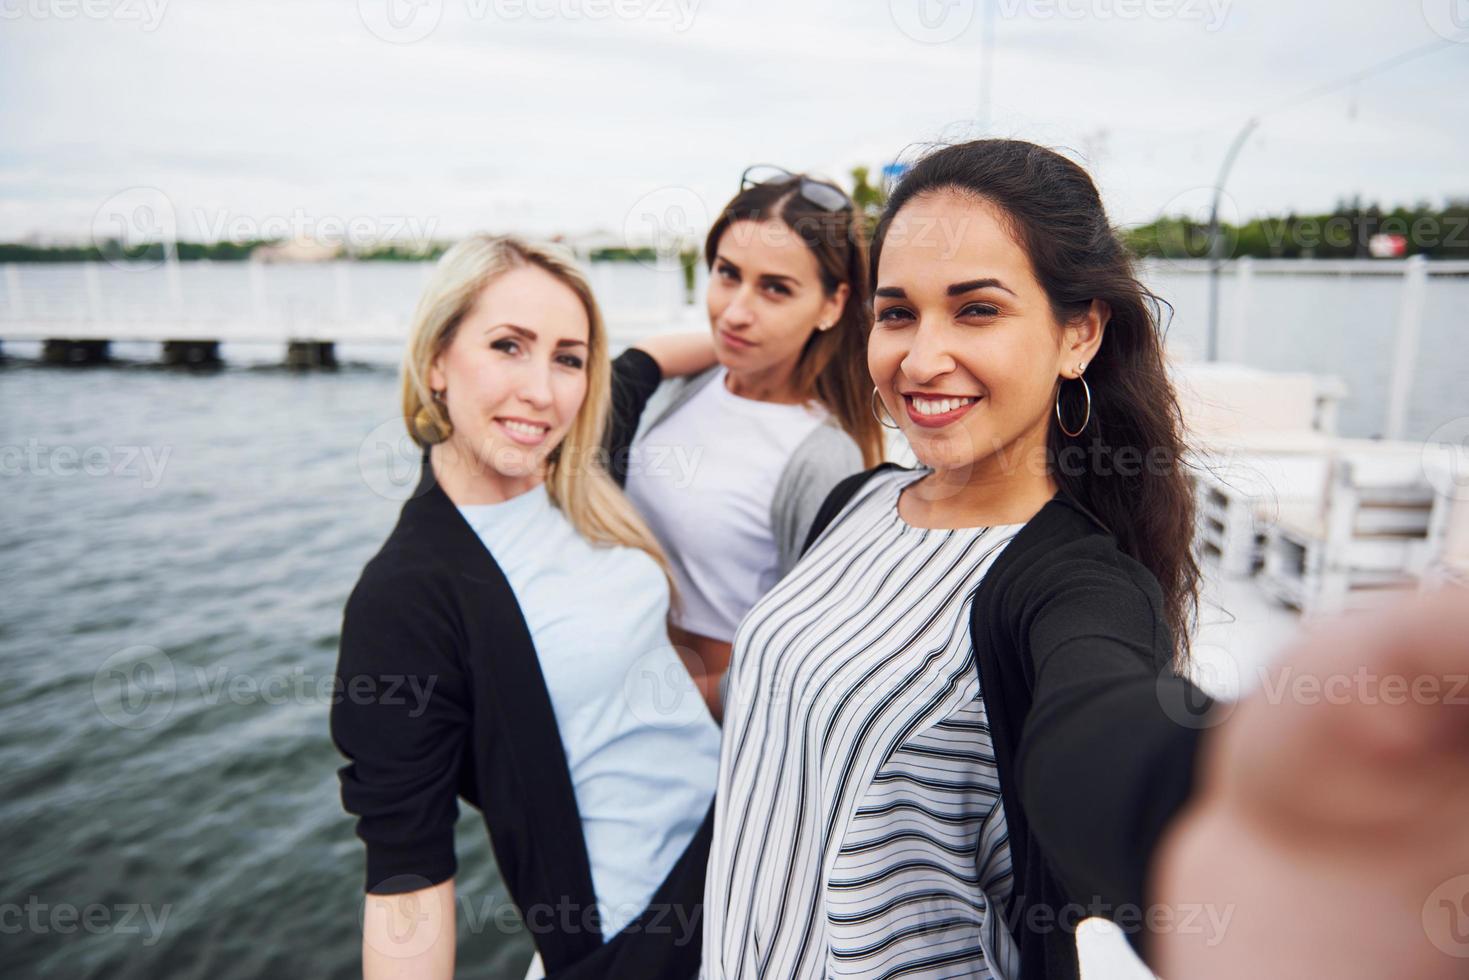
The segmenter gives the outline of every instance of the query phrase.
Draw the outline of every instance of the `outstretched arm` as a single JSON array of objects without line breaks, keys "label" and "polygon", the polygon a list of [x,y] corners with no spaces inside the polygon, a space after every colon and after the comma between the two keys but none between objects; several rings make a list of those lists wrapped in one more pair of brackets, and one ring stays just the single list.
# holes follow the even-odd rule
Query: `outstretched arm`
[{"label": "outstretched arm", "polygon": [[1356,613],[1315,629],[1293,647],[1259,691],[1236,706],[1215,709],[1224,718],[1201,745],[1198,791],[1159,845],[1151,881],[1154,900],[1168,905],[1205,904],[1230,915],[1219,936],[1181,930],[1150,936],[1151,964],[1163,977],[1205,980],[1246,976],[1362,978],[1396,976],[1427,980],[1463,978],[1469,958],[1469,593],[1453,588],[1370,613]]}]

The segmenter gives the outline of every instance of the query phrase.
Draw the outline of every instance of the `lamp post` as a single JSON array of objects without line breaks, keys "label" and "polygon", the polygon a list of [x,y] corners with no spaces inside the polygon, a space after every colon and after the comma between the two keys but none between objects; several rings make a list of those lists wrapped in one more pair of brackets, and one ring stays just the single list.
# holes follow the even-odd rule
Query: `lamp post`
[{"label": "lamp post", "polygon": [[1219,209],[1224,187],[1233,164],[1248,137],[1258,125],[1258,118],[1250,118],[1231,143],[1215,184],[1208,230],[1209,292],[1207,335],[1207,361],[1216,361],[1218,356],[1218,333],[1219,279],[1222,262],[1222,241],[1219,232]]}]

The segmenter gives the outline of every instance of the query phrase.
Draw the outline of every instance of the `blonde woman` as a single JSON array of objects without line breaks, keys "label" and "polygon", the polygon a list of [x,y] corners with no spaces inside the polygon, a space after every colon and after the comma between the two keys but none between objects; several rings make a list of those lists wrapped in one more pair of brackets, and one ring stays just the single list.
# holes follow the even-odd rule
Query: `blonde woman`
[{"label": "blonde woman", "polygon": [[[342,799],[367,847],[364,976],[450,977],[455,963],[454,826],[460,798],[482,812],[508,892],[519,908],[548,977],[689,977],[699,968],[698,923],[719,750],[718,729],[694,691],[666,632],[670,590],[665,561],[653,536],[607,474],[600,448],[610,404],[610,366],[604,323],[585,278],[561,252],[519,240],[480,236],[461,242],[443,256],[415,314],[402,376],[403,416],[424,454],[421,480],[383,547],[366,566],[346,605],[338,666],[342,695],[332,709],[331,736],[350,763],[341,769]],[[671,711],[640,680],[679,681],[690,685]]]}]

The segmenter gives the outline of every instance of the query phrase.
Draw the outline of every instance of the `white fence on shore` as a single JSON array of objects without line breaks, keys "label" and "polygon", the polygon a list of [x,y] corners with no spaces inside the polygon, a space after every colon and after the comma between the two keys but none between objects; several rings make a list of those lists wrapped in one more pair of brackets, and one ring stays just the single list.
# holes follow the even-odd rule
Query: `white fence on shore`
[{"label": "white fence on shore", "polygon": [[[1465,341],[1469,336],[1469,262],[1411,260],[1237,260],[1221,267],[1217,348],[1219,360],[1275,371],[1299,371],[1339,377],[1348,389],[1339,420],[1342,434],[1362,437],[1419,438],[1452,419],[1469,415],[1469,357],[1465,357]],[[1143,279],[1176,309],[1168,334],[1170,353],[1181,359],[1202,359],[1207,349],[1209,266],[1204,260],[1170,261],[1154,260],[1143,263]]]}]

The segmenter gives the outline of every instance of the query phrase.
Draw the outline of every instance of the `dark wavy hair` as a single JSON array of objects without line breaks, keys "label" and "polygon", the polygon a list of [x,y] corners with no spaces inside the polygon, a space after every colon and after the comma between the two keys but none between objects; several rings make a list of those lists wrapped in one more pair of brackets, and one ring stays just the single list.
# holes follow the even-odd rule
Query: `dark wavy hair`
[{"label": "dark wavy hair", "polygon": [[737,221],[779,221],[796,234],[812,252],[818,264],[822,286],[828,297],[844,282],[850,293],[835,325],[825,331],[814,331],[801,351],[793,379],[797,392],[824,405],[859,446],[867,468],[882,462],[884,447],[881,429],[870,407],[873,384],[867,365],[866,346],[872,324],[864,225],[854,208],[832,212],[819,207],[798,194],[801,174],[787,179],[754,185],[741,191],[725,207],[707,233],[704,254],[706,266],[711,269],[724,231]]},{"label": "dark wavy hair", "polygon": [[[1053,150],[1019,140],[985,139],[934,149],[913,165],[893,190],[875,230],[870,260],[873,283],[889,225],[898,212],[918,195],[947,190],[975,197],[999,209],[1026,254],[1059,324],[1086,313],[1093,300],[1103,300],[1111,310],[1101,343],[1085,374],[1092,395],[1090,421],[1076,438],[1067,437],[1052,417],[1045,443],[1052,477],[1114,535],[1122,550],[1148,568],[1159,582],[1180,665],[1187,660],[1191,631],[1197,620],[1200,572],[1192,547],[1195,525],[1195,498],[1187,472],[1185,429],[1177,398],[1165,368],[1162,338],[1162,301],[1138,281],[1131,257],[1110,224],[1094,182],[1082,167]],[[1138,467],[1056,467],[1063,450],[1076,446],[1112,455],[1127,446],[1143,456]],[[1081,385],[1071,384],[1061,394],[1061,411],[1068,420],[1082,420],[1086,410]]]}]

